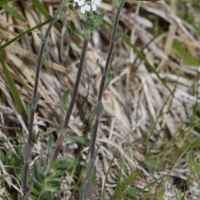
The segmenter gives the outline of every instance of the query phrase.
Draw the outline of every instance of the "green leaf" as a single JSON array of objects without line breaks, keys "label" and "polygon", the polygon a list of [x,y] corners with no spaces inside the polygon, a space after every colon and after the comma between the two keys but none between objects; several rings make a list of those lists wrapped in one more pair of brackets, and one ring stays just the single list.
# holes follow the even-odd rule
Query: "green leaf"
[{"label": "green leaf", "polygon": [[23,120],[27,127],[28,127],[28,119],[25,108],[24,107],[18,93],[14,83],[6,66],[4,62],[3,56],[2,55],[0,51],[0,60],[6,80],[9,86],[9,88],[13,97],[15,102],[17,105],[19,112],[21,115],[23,119]]},{"label": "green leaf", "polygon": [[67,167],[74,167],[78,164],[78,160],[75,159],[70,157],[62,157],[57,159],[51,164],[50,169],[51,174],[52,172],[51,178],[53,178],[64,174],[66,170]]},{"label": "green leaf", "polygon": [[128,197],[131,198],[136,197],[137,196],[136,191],[136,187],[129,187],[127,190]]},{"label": "green leaf", "polygon": [[114,0],[117,10],[118,9],[120,4],[120,0]]},{"label": "green leaf", "polygon": [[38,104],[39,100],[41,97],[40,93],[38,91],[35,97],[31,99],[31,106],[32,108],[36,108]]},{"label": "green leaf", "polygon": [[126,189],[129,184],[136,179],[137,174],[134,172],[132,173],[119,185],[117,185],[117,187],[113,196],[112,200],[116,200],[121,198],[119,197],[121,197],[123,193]]},{"label": "green leaf", "polygon": [[199,176],[198,172],[194,159],[194,153],[195,152],[191,151],[189,153],[188,159],[189,157],[189,162],[190,168],[196,182],[200,185],[200,181],[199,180],[200,176]]},{"label": "green leaf", "polygon": [[91,181],[92,185],[94,185],[96,177],[96,166],[94,165],[92,170],[92,174]]},{"label": "green leaf", "polygon": [[84,181],[86,182],[82,185],[80,193],[80,196],[82,200],[89,199],[91,197],[92,193],[92,183],[89,181]]},{"label": "green leaf", "polygon": [[70,15],[68,14],[66,14],[61,12],[62,13],[59,13],[56,17],[57,20],[64,18],[66,18]]},{"label": "green leaf", "polygon": [[2,0],[2,2],[0,2],[0,7],[3,7],[1,6],[8,2],[8,0],[7,0]]},{"label": "green leaf", "polygon": [[105,82],[103,91],[107,90],[106,89],[109,85],[111,80],[111,76],[112,76],[110,72],[109,74],[107,74]]},{"label": "green leaf", "polygon": [[54,138],[52,134],[51,134],[48,140],[47,145],[48,149],[51,149],[53,145]]},{"label": "green leaf", "polygon": [[2,5],[1,7],[4,9],[14,17],[18,19],[23,22],[26,22],[16,11],[6,4]]},{"label": "green leaf", "polygon": [[60,168],[64,168],[66,169],[68,167],[73,167],[77,165],[78,163],[79,162],[75,159],[71,157],[61,157],[57,159],[51,164],[50,169],[51,172],[55,172],[56,170]]},{"label": "green leaf", "polygon": [[61,102],[63,107],[67,112],[69,108],[69,106],[70,104],[68,100],[68,96],[70,92],[70,88],[68,88],[64,93],[61,99]]},{"label": "green leaf", "polygon": [[42,186],[44,182],[45,177],[44,176],[43,172],[39,169],[38,170],[39,166],[37,164],[37,169],[35,166],[33,174],[35,179],[36,179],[37,182],[38,180],[39,185],[41,185]]},{"label": "green leaf", "polygon": [[69,137],[65,138],[65,142],[72,142],[77,143],[86,144],[90,142],[90,140],[82,137],[76,136],[72,137]]},{"label": "green leaf", "polygon": [[104,75],[105,73],[105,69],[101,63],[100,64],[99,59],[97,59],[96,62],[99,67],[101,71],[101,74]]},{"label": "green leaf", "polygon": [[103,13],[99,15],[98,15],[96,19],[93,21],[93,25],[92,29],[94,29],[98,27],[98,25],[99,27],[103,19],[104,15],[104,13]]},{"label": "green leaf", "polygon": [[103,112],[104,108],[103,104],[101,103],[103,102],[98,100],[96,107],[94,108],[94,112],[97,117],[100,117]]},{"label": "green leaf", "polygon": [[87,21],[86,22],[81,19],[80,22],[85,27],[86,31],[87,29],[92,30],[98,27],[101,23],[103,19],[104,15],[104,13],[101,14],[95,17],[95,19],[92,19],[91,21],[91,19]]},{"label": "green leaf", "polygon": [[165,193],[165,189],[163,187],[158,191],[157,195],[157,199],[159,200],[162,200]]},{"label": "green leaf", "polygon": [[42,33],[37,33],[37,36],[41,39],[42,43],[46,42],[46,38],[44,37]]},{"label": "green leaf", "polygon": [[114,39],[115,44],[119,39],[127,34],[128,30],[124,31],[126,32],[120,32],[116,33],[115,37],[114,38]]},{"label": "green leaf", "polygon": [[28,118],[28,122],[30,125],[31,115],[31,103],[29,102],[26,107],[26,111]]},{"label": "green leaf", "polygon": [[[42,56],[41,65],[43,65],[44,61],[45,63],[46,57],[46,47],[45,49]],[[39,54],[36,59],[36,63],[40,62],[39,61]]]},{"label": "green leaf", "polygon": [[26,143],[23,149],[23,153],[22,153],[24,160],[24,162],[28,162],[31,161],[31,149],[29,144],[27,143]]},{"label": "green leaf", "polygon": [[157,159],[148,158],[147,160],[146,158],[144,162],[145,164],[146,165],[155,169],[155,168],[159,169],[163,168],[162,167],[161,163],[157,163]]},{"label": "green leaf", "polygon": [[84,31],[78,30],[75,25],[73,21],[70,20],[70,26],[74,34],[81,35],[83,38],[85,35]]}]

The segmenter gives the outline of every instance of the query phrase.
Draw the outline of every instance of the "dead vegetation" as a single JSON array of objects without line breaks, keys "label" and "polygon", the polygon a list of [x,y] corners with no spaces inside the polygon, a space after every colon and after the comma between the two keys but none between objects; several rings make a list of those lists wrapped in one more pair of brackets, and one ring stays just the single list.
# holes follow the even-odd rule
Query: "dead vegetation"
[{"label": "dead vegetation", "polygon": [[[195,162],[198,167],[200,163],[198,152],[199,126],[200,109],[198,104],[200,100],[199,74],[200,50],[200,38],[192,25],[180,19],[177,14],[180,3],[174,0],[169,5],[163,1],[155,2],[138,2],[131,0],[127,0],[121,15],[119,30],[128,30],[127,38],[145,57],[163,79],[173,93],[172,95],[145,63],[125,41],[121,39],[115,47],[111,69],[112,81],[105,93],[103,100],[104,106],[104,111],[98,132],[98,142],[102,142],[97,159],[97,177],[92,199],[101,199],[102,189],[106,173],[117,148],[119,150],[109,173],[106,185],[106,199],[111,199],[115,187],[119,171],[122,167],[124,178],[133,171],[137,171],[137,180],[131,185],[136,187],[138,191],[149,185],[137,198],[142,200],[150,189],[148,199],[157,199],[159,190],[166,191],[162,199],[175,200],[180,193],[184,199],[197,199],[199,194],[199,184],[192,175],[188,161],[188,152],[194,149]],[[67,88],[73,89],[82,46],[82,38],[73,34],[68,25],[71,18],[76,23],[77,16],[65,6],[64,12],[70,13],[70,17],[65,20],[59,21],[60,31],[54,28],[48,40],[47,49],[47,59],[42,67],[39,89],[42,98],[39,102],[34,122],[35,133],[39,130],[43,132],[63,125],[65,113],[61,106],[60,100],[63,93]],[[88,128],[88,124],[96,101],[100,79],[100,71],[96,64],[98,57],[104,65],[108,49],[111,30],[104,22],[98,29],[93,31],[87,55],[87,60],[85,66],[77,101],[70,124],[70,136],[82,136]],[[38,30],[36,29],[10,45],[3,50],[3,56],[10,73],[15,83],[24,105],[29,101],[32,93],[34,80],[36,55],[40,46],[40,41],[36,34]],[[0,136],[3,137],[27,135],[27,130],[11,96],[0,64]],[[26,19],[26,24],[16,20],[3,10],[0,10],[0,30],[3,34],[4,40],[9,40],[28,29],[46,20],[31,3],[17,2],[9,4]],[[115,10],[111,0],[105,0],[100,6],[97,13],[105,12],[105,20],[112,24]],[[61,154],[76,157],[80,144],[64,143]],[[49,134],[39,138],[38,142],[33,151],[36,160],[41,152],[45,153],[46,144]],[[1,141],[0,148],[7,152],[10,144],[12,152],[16,146],[26,142],[22,139],[8,142]],[[51,16],[62,0],[42,0]],[[182,3],[180,7],[187,6],[189,12],[193,8],[196,23],[200,25],[199,7],[192,7],[191,2]],[[81,166],[86,158],[89,145],[84,145],[82,153]],[[58,199],[69,199],[71,192],[66,192]],[[2,174],[7,174],[6,167],[1,164]],[[0,186],[0,194],[5,196],[5,188]],[[66,183],[70,182],[70,172],[66,176]],[[75,184],[79,174],[75,174],[73,178]],[[57,132],[53,131],[53,135],[57,140]],[[45,32],[45,25],[39,31]],[[65,184],[61,184],[62,188],[69,187]],[[153,185],[152,182],[163,177]],[[18,184],[15,189],[21,190]],[[14,181],[10,178],[9,182]]]}]

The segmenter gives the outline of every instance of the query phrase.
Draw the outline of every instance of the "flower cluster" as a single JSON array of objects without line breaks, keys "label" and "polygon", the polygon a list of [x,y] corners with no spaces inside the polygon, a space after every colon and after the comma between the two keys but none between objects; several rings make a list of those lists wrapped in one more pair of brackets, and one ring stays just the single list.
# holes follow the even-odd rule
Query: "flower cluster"
[{"label": "flower cluster", "polygon": [[89,0],[91,1],[83,0],[73,0],[77,3],[78,3],[79,6],[81,6],[81,13],[85,13],[85,11],[89,11],[88,12],[91,10],[91,7],[93,11],[97,10],[97,9],[96,5],[100,5],[100,1],[102,0]]}]

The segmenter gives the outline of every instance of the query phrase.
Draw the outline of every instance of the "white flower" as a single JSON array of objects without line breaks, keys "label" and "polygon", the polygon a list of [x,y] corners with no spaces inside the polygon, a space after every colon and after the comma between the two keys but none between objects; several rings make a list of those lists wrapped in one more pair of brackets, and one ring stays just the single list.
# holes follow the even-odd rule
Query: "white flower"
[{"label": "white flower", "polygon": [[79,6],[82,6],[85,2],[85,0],[73,0],[78,3]]},{"label": "white flower", "polygon": [[97,10],[96,5],[100,5],[100,1],[102,0],[91,0],[92,9],[93,11]]},{"label": "white flower", "polygon": [[86,4],[84,4],[81,8],[81,13],[85,13],[85,9],[87,11],[90,11],[91,7],[90,5]]}]

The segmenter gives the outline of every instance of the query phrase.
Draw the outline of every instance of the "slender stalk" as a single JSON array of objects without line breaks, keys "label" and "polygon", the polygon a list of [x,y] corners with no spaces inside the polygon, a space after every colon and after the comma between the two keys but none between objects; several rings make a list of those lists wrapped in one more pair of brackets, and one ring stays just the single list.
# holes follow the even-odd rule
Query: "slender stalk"
[{"label": "slender stalk", "polygon": [[[102,79],[100,85],[98,97],[98,101],[101,101],[102,99],[104,88],[106,78],[110,64],[111,59],[113,50],[115,45],[115,43],[114,39],[116,34],[119,21],[120,13],[123,6],[126,0],[122,0],[117,10],[116,16],[115,17],[115,21],[113,26],[113,30],[112,32],[110,45],[106,62],[105,67],[105,72],[103,76],[102,74]],[[92,161],[92,168],[95,160],[94,159],[94,157],[95,147],[97,135],[98,127],[100,119],[100,117],[96,115],[94,127],[94,131],[92,140],[90,148],[90,158]]]},{"label": "slender stalk", "polygon": [[[45,48],[47,39],[54,24],[57,20],[56,18],[57,16],[68,1],[69,0],[64,0],[58,8],[53,17],[48,27],[41,46],[40,51],[38,55],[38,59],[36,67],[36,71],[34,89],[32,98],[35,98],[38,90],[39,78],[40,72],[42,65],[42,58]],[[34,135],[33,132],[33,126],[35,110],[37,108],[33,107],[31,110],[31,116],[29,126],[29,128],[28,143],[31,149],[31,142]],[[24,197],[27,192],[27,179],[29,164],[29,162],[25,162],[24,167],[23,187],[23,193]]]},{"label": "slender stalk", "polygon": [[[84,64],[86,53],[88,45],[90,39],[91,31],[86,31],[83,45],[82,50],[79,66],[77,75],[72,96],[72,97],[68,111],[66,115],[65,121],[64,122],[63,129],[67,129],[69,124],[70,117],[72,113],[74,105],[75,104],[78,92],[79,85],[81,77]],[[51,161],[51,163],[55,161],[59,153],[63,143],[64,139],[65,132],[63,130],[60,135],[57,143],[53,157]]]}]

